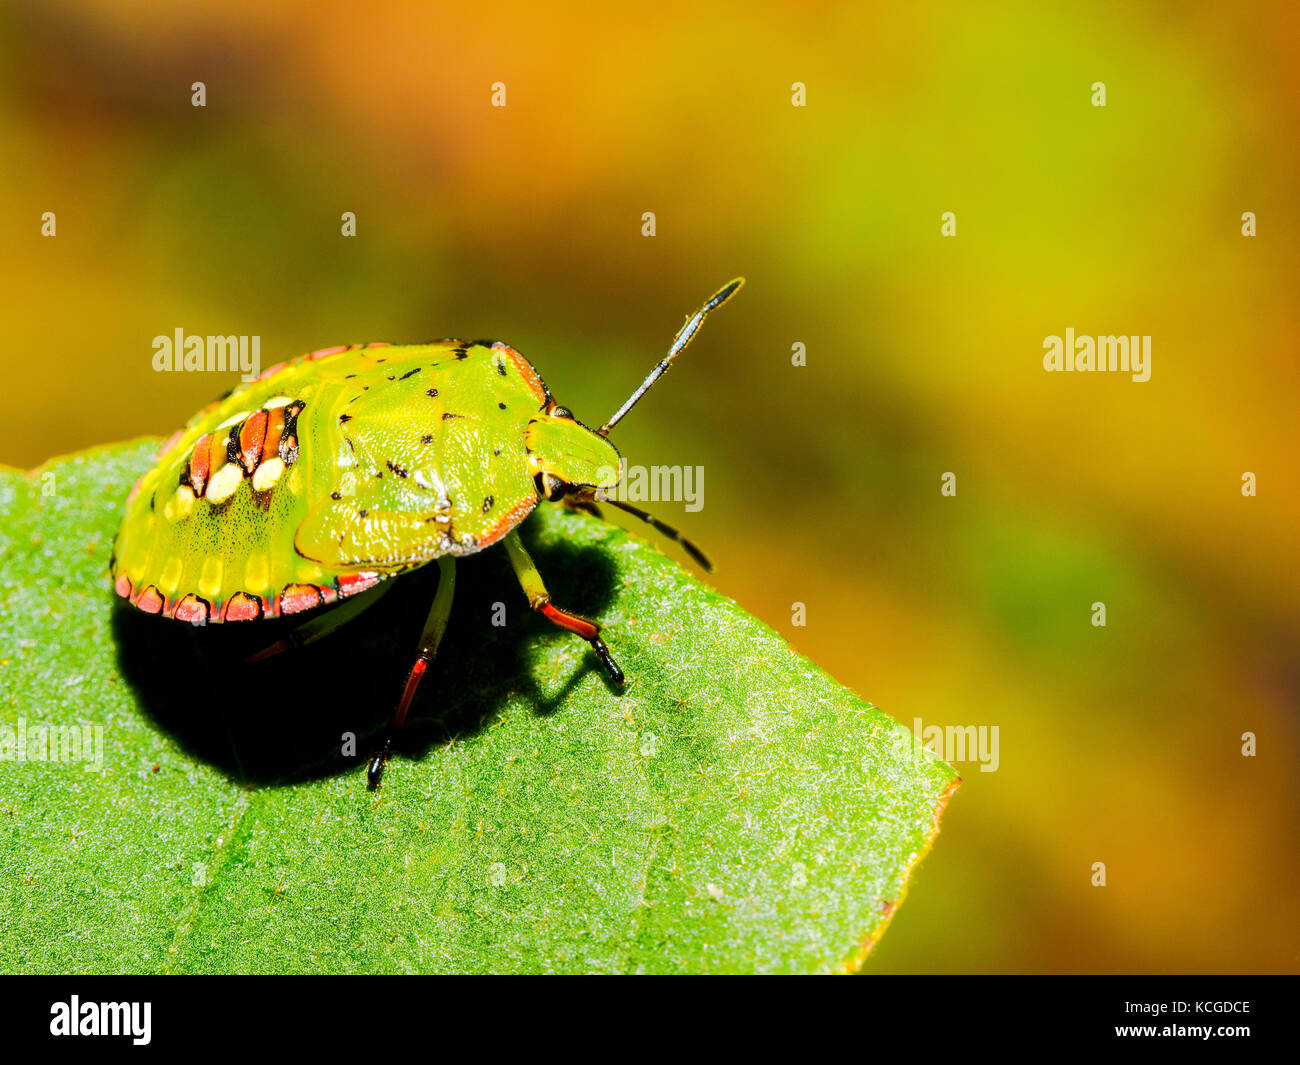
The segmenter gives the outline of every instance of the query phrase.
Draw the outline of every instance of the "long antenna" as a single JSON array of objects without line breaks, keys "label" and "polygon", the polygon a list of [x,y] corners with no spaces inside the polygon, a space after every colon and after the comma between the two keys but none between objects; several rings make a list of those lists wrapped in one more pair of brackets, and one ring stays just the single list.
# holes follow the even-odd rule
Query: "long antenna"
[{"label": "long antenna", "polygon": [[678,332],[667,354],[622,406],[598,432],[603,436],[607,435],[614,427],[636,404],[658,379],[668,370],[673,359],[688,346],[709,313],[727,301],[744,283],[744,277],[738,277],[729,282],[712,295],[709,300],[690,317]]}]

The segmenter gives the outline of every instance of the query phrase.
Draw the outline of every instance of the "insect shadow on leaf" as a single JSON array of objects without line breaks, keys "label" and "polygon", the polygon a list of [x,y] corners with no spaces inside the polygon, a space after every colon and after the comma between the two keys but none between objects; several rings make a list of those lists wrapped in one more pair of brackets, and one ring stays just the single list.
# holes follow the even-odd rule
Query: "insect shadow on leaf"
[{"label": "insect shadow on leaf", "polygon": [[[290,632],[298,619],[194,628],[120,606],[112,621],[120,668],[139,695],[146,714],[188,752],[246,785],[267,785],[354,773],[386,726],[438,578],[437,567],[424,567],[394,579],[391,591],[357,617],[313,644],[249,664],[245,657]],[[394,749],[397,755],[421,759],[430,749],[487,728],[513,698],[522,698],[534,714],[561,712],[570,693],[594,670],[610,694],[612,713],[619,691],[588,648],[529,609],[503,551],[490,550],[457,561],[456,588],[449,628]],[[561,542],[539,545],[531,522],[520,529],[558,603],[587,616],[599,617],[613,598],[617,575],[612,561],[598,549]],[[545,674],[549,654],[561,645],[580,655],[580,663],[554,677]],[[495,603],[505,603],[505,626],[492,625]],[[354,751],[343,755],[344,736],[355,735]]]}]

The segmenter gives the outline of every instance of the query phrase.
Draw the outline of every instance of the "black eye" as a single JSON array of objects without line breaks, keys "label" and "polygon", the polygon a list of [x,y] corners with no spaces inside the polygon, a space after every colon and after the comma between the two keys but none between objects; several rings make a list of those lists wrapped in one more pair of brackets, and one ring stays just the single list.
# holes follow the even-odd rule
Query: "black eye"
[{"label": "black eye", "polygon": [[535,481],[538,492],[547,500],[554,501],[561,499],[567,494],[571,486],[555,475],[548,473],[540,473],[535,476]]},{"label": "black eye", "polygon": [[572,413],[568,409],[561,406],[557,406],[553,408],[551,413],[553,417],[573,419]]}]

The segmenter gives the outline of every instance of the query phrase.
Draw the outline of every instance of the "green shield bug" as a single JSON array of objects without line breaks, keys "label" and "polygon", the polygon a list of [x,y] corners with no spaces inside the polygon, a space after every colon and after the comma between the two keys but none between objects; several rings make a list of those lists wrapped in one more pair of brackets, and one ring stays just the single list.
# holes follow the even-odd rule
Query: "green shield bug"
[{"label": "green shield bug", "polygon": [[[739,277],[718,290],[679,330],[667,354],[601,429],[590,429],[557,403],[528,360],[503,342],[444,340],[422,345],[369,344],[323,349],[270,368],[202,411],[164,445],[158,459],[134,486],[114,546],[111,570],[117,594],[141,611],[197,625],[255,621],[299,614],[337,603],[252,660],[318,639],[373,602],[373,596],[342,603],[394,576],[436,560],[441,570],[433,602],[388,733],[367,767],[370,787],[378,786],[393,743],[446,628],[452,602],[455,559],[502,542],[532,609],[588,642],[615,683],[625,680],[593,622],[554,605],[516,530],[541,500],[589,508],[618,484],[621,456],[606,437],[688,345],[709,313],[730,298],[744,283]],[[625,502],[607,499],[677,541],[707,570],[707,560],[672,528]]]}]

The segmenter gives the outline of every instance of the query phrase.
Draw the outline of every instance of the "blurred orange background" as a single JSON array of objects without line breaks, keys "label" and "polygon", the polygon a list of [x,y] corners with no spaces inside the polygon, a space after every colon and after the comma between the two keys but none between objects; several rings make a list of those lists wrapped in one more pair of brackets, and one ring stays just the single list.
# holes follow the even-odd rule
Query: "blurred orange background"
[{"label": "blurred orange background", "polygon": [[[704,466],[704,509],[654,508],[710,549],[720,586],[834,676],[906,723],[998,726],[999,769],[957,764],[966,781],[869,971],[1300,971],[1296,767],[1300,681],[1297,446],[1299,22],[1295,5],[843,5],[539,5],[139,4],[10,3],[0,15],[0,203],[6,411],[0,422],[0,462],[30,467],[59,452],[174,429],[236,377],[152,371],[154,335],[259,334],[264,365],[315,348],[368,340],[498,337],[521,349],[579,418],[599,425],[659,358],[685,313],[736,273],[750,282],[615,435],[629,462]],[[1152,335],[1152,378],[1043,372],[1043,337],[1077,333]],[[1106,862],[1107,887],[1092,887],[1092,863]],[[356,212],[356,237],[340,235],[344,211]],[[1091,625],[1093,602],[1106,603],[1107,627]],[[1242,733],[1257,735],[1257,756],[1241,756]],[[939,494],[943,473],[956,473],[956,497]],[[944,211],[955,212],[956,236],[940,236]],[[1245,211],[1257,215],[1258,236],[1241,235]],[[45,211],[56,213],[57,236],[40,234]],[[1240,492],[1245,471],[1258,477],[1257,497]],[[195,81],[206,83],[206,107],[190,104]]]}]

